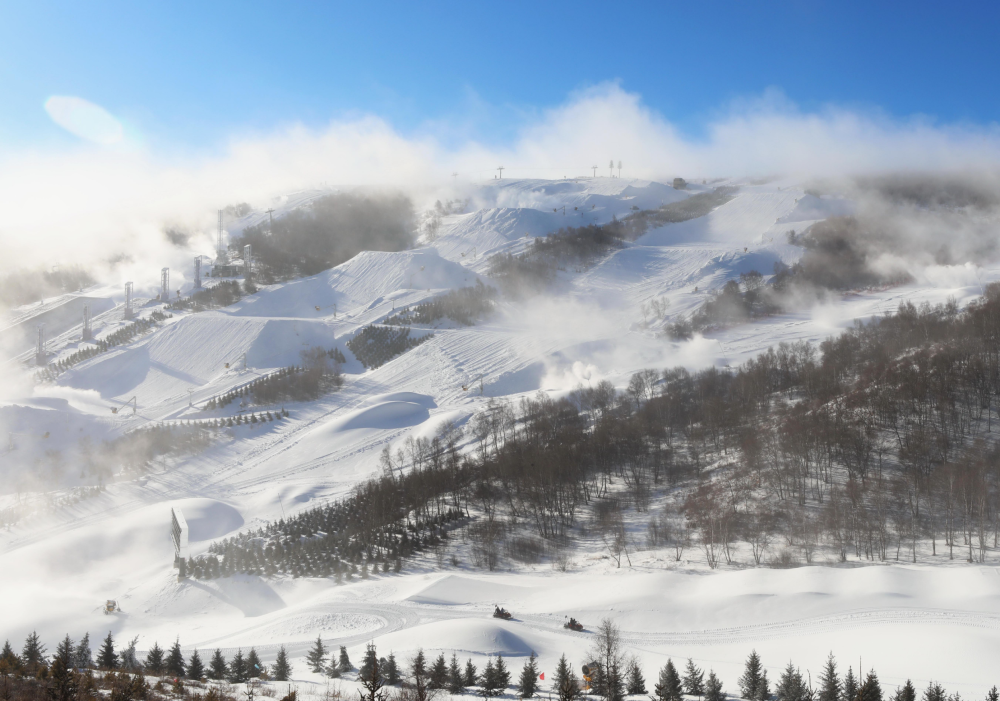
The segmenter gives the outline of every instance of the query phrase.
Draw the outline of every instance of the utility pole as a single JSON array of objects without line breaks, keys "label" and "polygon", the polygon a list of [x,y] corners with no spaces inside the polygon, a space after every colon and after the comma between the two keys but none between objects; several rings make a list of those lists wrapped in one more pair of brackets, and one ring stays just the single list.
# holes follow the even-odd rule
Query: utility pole
[{"label": "utility pole", "polygon": [[266,212],[269,216],[269,233],[273,233],[273,215],[274,209],[270,207]]},{"label": "utility pole", "polygon": [[593,173],[593,177],[596,178],[596,171],[598,167],[599,166],[594,165],[593,167],[592,165]]},{"label": "utility pole", "polygon": [[504,166],[501,166],[496,169],[499,171],[499,175],[500,175],[499,179],[502,179],[502,171],[504,170]]}]

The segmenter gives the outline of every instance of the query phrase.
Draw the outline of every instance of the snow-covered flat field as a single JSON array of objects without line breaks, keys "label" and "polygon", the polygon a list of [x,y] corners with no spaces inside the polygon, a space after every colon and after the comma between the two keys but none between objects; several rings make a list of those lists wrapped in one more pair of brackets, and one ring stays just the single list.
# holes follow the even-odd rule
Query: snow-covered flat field
[{"label": "snow-covered flat field", "polygon": [[[426,342],[374,370],[365,370],[345,344],[360,329],[412,304],[484,280],[489,253],[522,251],[529,238],[682,199],[709,186],[682,191],[654,182],[601,178],[560,181],[498,181],[478,189],[467,212],[444,215],[436,235],[400,253],[369,252],[310,278],[268,286],[230,307],[199,313],[180,312],[124,345],[75,365],[52,383],[34,384],[22,363],[32,354],[19,344],[6,366],[24,380],[0,407],[0,425],[11,438],[0,456],[0,507],[21,517],[0,533],[0,636],[17,642],[36,629],[51,648],[62,635],[101,637],[111,630],[120,641],[139,636],[139,650],[179,638],[185,650],[256,648],[268,662],[283,643],[292,655],[297,677],[315,680],[302,659],[315,637],[347,647],[357,662],[368,640],[406,659],[419,648],[483,662],[492,653],[519,659],[534,652],[549,673],[564,652],[577,667],[585,661],[595,625],[608,616],[621,626],[626,647],[643,662],[649,686],[667,657],[715,669],[731,693],[750,649],[760,652],[773,681],[790,660],[815,676],[830,650],[843,668],[874,667],[890,691],[910,677],[920,689],[931,679],[972,698],[1000,681],[1000,562],[921,564],[818,563],[790,569],[731,567],[710,571],[694,545],[676,562],[672,552],[639,549],[618,569],[596,543],[575,548],[565,572],[546,564],[489,573],[476,569],[457,542],[458,565],[426,555],[396,573],[338,586],[328,579],[237,576],[209,581],[177,580],[169,534],[170,508],[182,508],[190,526],[192,555],[205,551],[211,541],[330,502],[379,470],[379,453],[411,436],[429,437],[448,421],[462,426],[492,398],[518,399],[544,390],[554,396],[607,379],[621,389],[638,369],[735,365],[782,341],[821,341],[854,323],[895,309],[901,301],[966,304],[1000,276],[1000,265],[930,265],[908,285],[847,295],[803,310],[680,342],[669,341],[644,320],[644,304],[667,300],[667,320],[689,314],[727,281],[755,269],[769,276],[777,260],[793,264],[802,251],[786,242],[785,232],[852,210],[846,199],[810,195],[794,183],[742,184],[735,198],[703,217],[657,228],[584,270],[564,272],[557,293],[520,301],[501,301],[495,315],[474,326],[441,325]],[[294,403],[288,421],[225,429],[204,451],[163,461],[143,475],[119,473],[98,493],[73,492],[85,435],[95,444],[141,426],[219,416],[201,409],[209,399],[299,360],[300,350],[336,346],[346,354],[344,387],[313,402]],[[107,301],[94,324],[99,339],[122,327],[120,299],[107,290],[89,291]],[[78,326],[50,342],[56,360],[80,348]],[[54,304],[18,311],[9,324],[25,324]],[[515,613],[509,623],[490,618],[495,603]],[[123,612],[107,617],[101,612],[105,599],[118,599]],[[568,615],[586,624],[583,634],[562,629]],[[260,212],[249,214],[242,226],[264,221]],[[290,196],[289,208],[318,195]],[[136,408],[109,412],[135,396]]]}]

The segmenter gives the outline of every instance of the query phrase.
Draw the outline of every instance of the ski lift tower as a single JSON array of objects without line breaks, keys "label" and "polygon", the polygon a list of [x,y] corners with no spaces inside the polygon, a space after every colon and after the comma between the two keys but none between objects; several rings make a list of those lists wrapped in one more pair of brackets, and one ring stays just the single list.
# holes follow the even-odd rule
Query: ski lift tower
[{"label": "ski lift tower", "polygon": [[37,328],[36,359],[36,365],[42,367],[47,364],[47,360],[45,348],[44,333],[43,329],[45,324],[40,324]]},{"label": "ski lift tower", "polygon": [[[181,568],[181,560],[186,560],[188,555],[189,529],[185,518],[181,510],[172,508],[171,511],[171,539],[174,545],[175,554],[174,565],[175,568]],[[179,572],[178,579],[182,578],[183,574]]]},{"label": "ski lift tower", "polygon": [[129,320],[133,319],[134,313],[132,308],[133,296],[133,282],[130,281],[125,283],[124,319]]},{"label": "ski lift tower", "polygon": [[244,272],[244,278],[246,281],[250,281],[252,272],[251,265],[251,244],[246,244],[243,248]]},{"label": "ski lift tower", "polygon": [[83,308],[82,340],[87,341],[93,340],[92,323],[90,305],[86,303]]},{"label": "ski lift tower", "polygon": [[217,248],[217,256],[216,265],[224,265],[228,262],[227,259],[226,250],[223,246],[223,210],[219,209],[218,212]]}]

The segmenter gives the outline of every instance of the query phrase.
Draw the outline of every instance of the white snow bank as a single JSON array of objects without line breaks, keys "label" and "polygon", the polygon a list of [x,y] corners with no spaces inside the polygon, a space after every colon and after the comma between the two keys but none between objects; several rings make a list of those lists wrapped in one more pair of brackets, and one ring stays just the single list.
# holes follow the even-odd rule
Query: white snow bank
[{"label": "white snow bank", "polygon": [[505,656],[527,656],[541,646],[531,643],[531,631],[518,630],[515,624],[492,619],[472,618],[468,619],[447,620],[426,624],[416,629],[387,634],[379,638],[379,647],[388,650],[413,649],[417,647],[483,656],[501,654]]},{"label": "white snow bank", "polygon": [[182,499],[173,503],[172,507],[182,511],[189,527],[189,542],[195,542],[209,540],[221,537],[243,526],[244,520],[239,511],[231,505],[215,500],[203,498]]}]

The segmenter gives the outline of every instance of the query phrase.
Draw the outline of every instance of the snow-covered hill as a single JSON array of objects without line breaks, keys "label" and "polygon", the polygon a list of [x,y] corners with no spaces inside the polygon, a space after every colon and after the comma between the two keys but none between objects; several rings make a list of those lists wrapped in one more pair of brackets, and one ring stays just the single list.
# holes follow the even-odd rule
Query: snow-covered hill
[{"label": "snow-covered hill", "polygon": [[[819,341],[859,319],[893,308],[902,300],[967,302],[1000,275],[1000,266],[932,266],[911,285],[848,296],[836,302],[675,344],[650,330],[644,304],[666,299],[666,320],[689,314],[714,289],[752,269],[769,275],[778,261],[793,263],[802,250],[787,244],[786,232],[853,209],[848,200],[810,195],[794,182],[739,183],[735,198],[702,217],[657,228],[584,270],[566,270],[558,296],[501,302],[495,316],[472,327],[441,326],[428,341],[368,372],[348,352],[345,342],[366,325],[383,321],[398,309],[480,281],[490,253],[521,250],[533,237],[679,201],[712,186],[693,184],[685,191],[654,182],[600,178],[558,181],[498,180],[474,191],[472,212],[444,216],[437,235],[417,249],[397,253],[367,252],[316,276],[269,286],[225,309],[175,314],[158,328],[86,361],[0,407],[5,452],[0,453],[0,508],[21,518],[0,536],[0,635],[18,639],[36,628],[51,645],[64,634],[140,636],[140,648],[180,636],[185,648],[257,646],[269,660],[281,642],[299,659],[318,634],[350,647],[354,658],[369,638],[405,657],[419,646],[474,657],[539,653],[543,670],[551,670],[562,651],[580,661],[591,638],[561,629],[564,616],[575,615],[591,628],[604,616],[613,614],[650,675],[670,656],[714,667],[733,692],[739,665],[753,646],[763,654],[773,679],[789,658],[816,671],[830,649],[871,660],[889,688],[924,669],[951,690],[974,693],[995,682],[991,660],[1000,638],[1000,574],[992,567],[809,568],[708,573],[694,549],[676,563],[654,550],[637,557],[631,570],[613,568],[596,543],[585,544],[566,573],[539,567],[489,574],[472,569],[467,560],[443,574],[430,556],[402,575],[387,575],[337,588],[329,580],[236,577],[177,583],[168,531],[170,507],[182,508],[192,526],[192,552],[204,551],[211,539],[278,519],[347,494],[359,481],[378,472],[380,450],[412,436],[431,436],[444,423],[464,424],[492,398],[561,392],[606,378],[621,388],[637,369],[735,364],[782,340]],[[171,458],[141,477],[119,476],[98,493],[69,490],[87,482],[77,468],[81,437],[96,443],[145,425],[219,415],[202,411],[205,401],[269,372],[298,362],[300,350],[339,347],[348,357],[344,389],[292,407],[289,421],[228,429],[202,453]],[[79,349],[78,329],[67,328],[50,346],[55,361]],[[118,309],[96,318],[95,332],[102,339],[126,323]],[[495,622],[487,616],[497,601],[516,611],[514,622]],[[124,613],[106,618],[99,609],[106,598],[119,599]],[[919,641],[946,634],[953,643],[931,650]],[[300,206],[323,193],[300,193],[282,206]],[[245,215],[238,227],[262,222],[266,212]],[[10,361],[8,371],[28,376],[35,370]],[[138,410],[110,413],[133,396]],[[26,323],[28,309],[8,324]],[[298,676],[311,677],[297,659]]]}]

